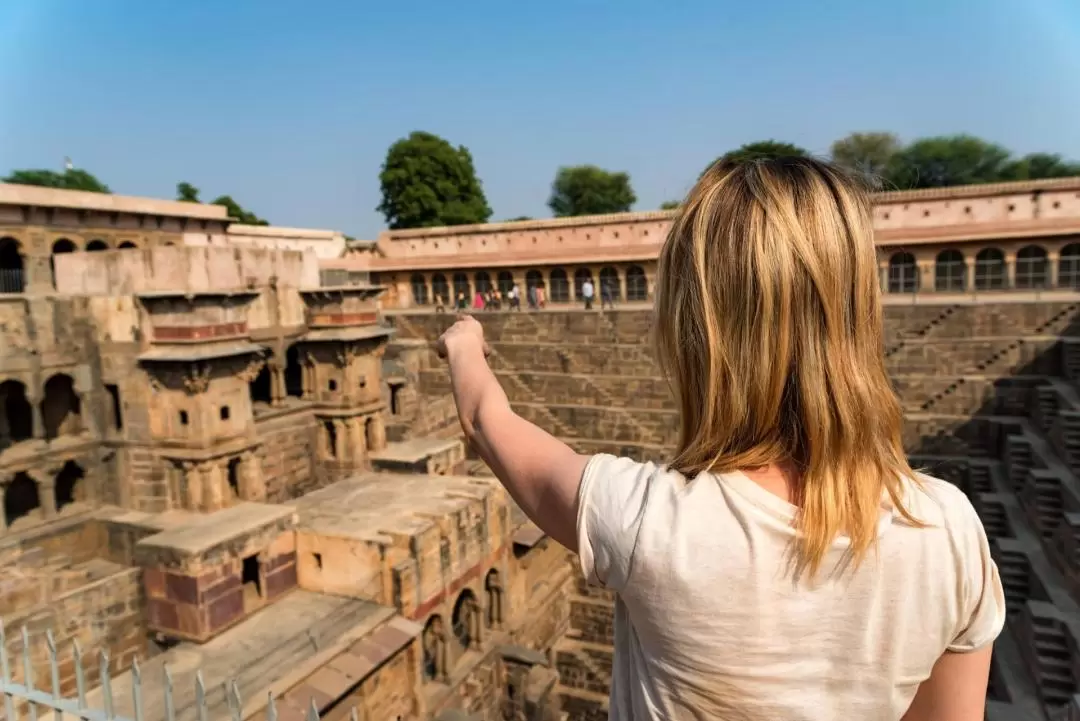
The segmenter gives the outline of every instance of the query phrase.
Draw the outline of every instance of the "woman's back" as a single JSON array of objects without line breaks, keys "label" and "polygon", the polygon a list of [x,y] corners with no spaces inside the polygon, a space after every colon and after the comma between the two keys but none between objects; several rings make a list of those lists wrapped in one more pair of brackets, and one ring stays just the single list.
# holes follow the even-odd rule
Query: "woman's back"
[{"label": "woman's back", "polygon": [[1004,623],[1005,609],[1000,583],[979,521],[966,497],[949,483],[924,476],[905,486],[908,507],[925,525],[917,528],[882,504],[875,550],[858,566],[840,573],[849,543],[836,539],[815,581],[796,580],[789,568],[796,508],[738,472],[719,475],[701,474],[690,483],[680,474],[659,466],[601,455],[590,459],[581,484],[578,549],[586,575],[617,592],[615,654],[611,698],[611,718],[718,719],[900,719],[944,651],[969,651],[993,641]]}]

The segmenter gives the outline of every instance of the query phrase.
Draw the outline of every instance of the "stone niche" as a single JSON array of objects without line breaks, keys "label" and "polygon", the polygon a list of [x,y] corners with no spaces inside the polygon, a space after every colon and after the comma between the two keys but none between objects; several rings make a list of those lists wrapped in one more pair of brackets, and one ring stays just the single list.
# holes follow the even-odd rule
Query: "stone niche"
[{"label": "stone niche", "polygon": [[463,443],[458,439],[416,439],[387,445],[383,450],[371,454],[370,459],[373,469],[398,473],[413,473],[433,475],[465,475],[465,451]]},{"label": "stone niche", "polygon": [[169,637],[203,643],[297,586],[296,544],[295,535],[296,514],[292,507],[249,503],[243,503],[143,539],[135,545],[135,562],[142,567],[151,630]]}]

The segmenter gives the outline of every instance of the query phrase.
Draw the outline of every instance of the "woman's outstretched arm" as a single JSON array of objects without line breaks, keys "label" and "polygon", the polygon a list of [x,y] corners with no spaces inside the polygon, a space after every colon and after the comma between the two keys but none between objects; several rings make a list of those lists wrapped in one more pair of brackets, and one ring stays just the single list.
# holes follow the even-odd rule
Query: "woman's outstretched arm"
[{"label": "woman's outstretched arm", "polygon": [[579,486],[588,459],[548,433],[514,413],[505,394],[487,363],[487,348],[480,323],[469,315],[457,321],[437,342],[437,352],[448,362],[452,388],[459,419],[468,441],[496,475],[528,517],[548,535],[572,551],[578,551],[576,524]]}]

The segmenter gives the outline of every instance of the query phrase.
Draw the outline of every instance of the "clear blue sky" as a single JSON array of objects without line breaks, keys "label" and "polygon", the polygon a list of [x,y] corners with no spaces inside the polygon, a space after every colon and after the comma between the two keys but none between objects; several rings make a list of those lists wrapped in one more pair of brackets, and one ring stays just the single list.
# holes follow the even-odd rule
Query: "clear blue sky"
[{"label": "clear blue sky", "polygon": [[643,210],[680,196],[705,163],[743,142],[776,137],[824,154],[833,140],[853,130],[891,130],[904,137],[968,131],[1022,152],[1053,150],[1080,160],[1080,2],[1073,0],[632,0],[593,1],[473,0],[423,2],[224,0],[1,0],[0,5],[0,175],[18,167],[61,167],[65,155],[121,193],[172,198],[177,181],[191,181],[207,199],[224,192],[275,224],[339,229],[359,237],[374,237],[380,229],[378,173],[388,145],[415,129],[429,130],[470,148],[496,220],[519,215],[547,216],[546,199],[558,165],[588,163],[630,172]]}]

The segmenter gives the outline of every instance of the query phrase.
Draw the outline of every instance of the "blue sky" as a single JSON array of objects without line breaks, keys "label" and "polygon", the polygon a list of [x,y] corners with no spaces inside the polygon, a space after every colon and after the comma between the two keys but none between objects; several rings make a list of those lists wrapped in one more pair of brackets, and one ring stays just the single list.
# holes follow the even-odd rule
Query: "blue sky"
[{"label": "blue sky", "polygon": [[0,4],[0,174],[22,167],[60,167],[66,155],[123,194],[173,197],[177,181],[191,181],[208,198],[224,192],[274,224],[339,229],[358,237],[373,238],[380,229],[378,173],[388,145],[415,129],[429,130],[470,148],[496,220],[520,215],[547,216],[546,199],[558,165],[589,163],[630,172],[642,210],[680,196],[706,162],[743,142],[776,137],[824,154],[833,140],[855,130],[892,130],[904,138],[968,131],[1022,152],[1047,150],[1080,159],[1080,3],[1075,0],[703,0],[378,2],[355,1],[189,0],[3,0]]}]

